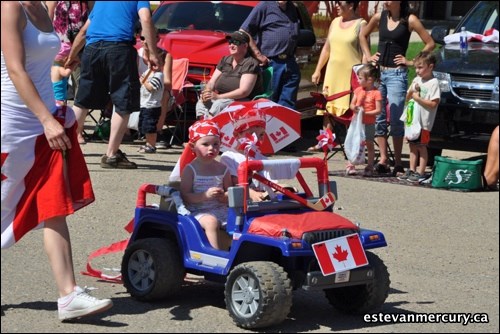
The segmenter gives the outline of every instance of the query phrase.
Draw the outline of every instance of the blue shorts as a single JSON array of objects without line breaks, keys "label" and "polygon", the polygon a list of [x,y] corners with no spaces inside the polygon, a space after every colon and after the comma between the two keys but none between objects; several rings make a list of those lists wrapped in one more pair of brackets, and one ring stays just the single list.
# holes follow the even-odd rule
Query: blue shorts
[{"label": "blue shorts", "polygon": [[157,124],[161,114],[161,106],[156,108],[141,108],[139,116],[139,127],[140,133],[144,134],[148,134],[157,133]]},{"label": "blue shorts", "polygon": [[129,114],[134,111],[139,110],[140,106],[140,85],[137,63],[137,52],[131,42],[117,42],[101,41],[85,46],[81,59],[81,72],[78,92],[75,101],[75,105],[81,107],[91,109],[103,109],[111,97],[112,104],[116,106],[115,111],[121,115]]}]

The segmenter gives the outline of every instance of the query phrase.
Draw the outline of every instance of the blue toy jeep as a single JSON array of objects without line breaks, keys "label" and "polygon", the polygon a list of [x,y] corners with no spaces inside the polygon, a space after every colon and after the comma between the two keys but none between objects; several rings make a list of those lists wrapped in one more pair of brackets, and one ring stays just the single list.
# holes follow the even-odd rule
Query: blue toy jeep
[{"label": "blue toy jeep", "polygon": [[[305,290],[323,290],[331,305],[343,312],[351,314],[362,314],[375,311],[381,307],[388,295],[390,282],[387,268],[378,256],[365,250],[387,246],[384,236],[381,232],[363,229],[333,212],[335,182],[329,182],[326,162],[320,158],[307,158],[245,161],[239,167],[238,186],[229,188],[229,210],[226,230],[232,237],[232,245],[228,251],[218,250],[211,247],[201,226],[192,215],[178,213],[183,210],[178,190],[170,187],[145,184],[139,190],[135,215],[134,229],[123,257],[121,269],[123,282],[127,290],[134,298],[144,301],[163,299],[178,291],[187,273],[202,276],[207,280],[225,283],[225,304],[236,325],[245,328],[259,328],[279,324],[288,316],[292,303],[292,291],[301,288]],[[337,245],[334,253],[326,251],[319,255],[319,246],[339,240],[348,236],[355,236],[359,243],[358,256],[364,256],[366,262],[348,270],[331,270],[335,261],[335,266],[348,258],[349,252],[356,253],[355,247],[348,248]],[[253,178],[278,191],[269,201],[255,202],[248,200],[248,184]],[[317,194],[316,198],[300,172],[302,168],[315,168],[317,176]],[[293,192],[275,183],[270,179],[286,179],[286,175],[296,177],[302,188],[299,192]],[[147,193],[162,195],[160,207],[146,206]]]}]

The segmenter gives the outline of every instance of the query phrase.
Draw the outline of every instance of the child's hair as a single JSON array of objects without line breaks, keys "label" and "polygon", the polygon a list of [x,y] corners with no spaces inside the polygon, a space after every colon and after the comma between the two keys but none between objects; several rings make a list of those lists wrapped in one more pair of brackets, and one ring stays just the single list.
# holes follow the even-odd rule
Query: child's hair
[{"label": "child's hair", "polygon": [[427,65],[435,65],[437,61],[436,58],[436,57],[433,53],[426,51],[422,51],[413,59],[414,64],[418,63],[416,62],[421,62]]},{"label": "child's hair", "polygon": [[378,66],[369,63],[364,65],[358,70],[357,75],[366,77],[373,78],[375,82],[378,82],[380,78],[380,70]]}]

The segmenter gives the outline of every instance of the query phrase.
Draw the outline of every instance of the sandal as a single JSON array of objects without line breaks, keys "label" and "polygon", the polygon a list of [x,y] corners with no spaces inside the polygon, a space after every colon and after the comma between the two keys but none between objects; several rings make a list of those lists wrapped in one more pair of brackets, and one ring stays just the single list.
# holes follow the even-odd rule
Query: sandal
[{"label": "sandal", "polygon": [[156,153],[156,147],[152,146],[146,144],[146,145],[141,146],[138,151],[140,153],[145,153],[149,154]]},{"label": "sandal", "polygon": [[348,164],[346,168],[346,170],[345,175],[348,176],[352,176],[357,175],[357,172],[354,165],[350,164]]},{"label": "sandal", "polygon": [[321,151],[321,148],[317,145],[313,146],[312,146],[307,149],[308,152],[317,152]]}]

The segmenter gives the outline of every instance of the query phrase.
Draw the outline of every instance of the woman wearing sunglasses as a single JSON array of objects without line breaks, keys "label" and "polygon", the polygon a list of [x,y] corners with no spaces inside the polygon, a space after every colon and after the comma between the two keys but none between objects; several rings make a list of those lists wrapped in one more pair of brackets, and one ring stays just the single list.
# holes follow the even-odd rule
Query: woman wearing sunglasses
[{"label": "woman wearing sunglasses", "polygon": [[196,116],[208,119],[216,115],[223,109],[235,100],[245,101],[246,100],[251,100],[253,96],[263,93],[263,88],[261,72],[258,61],[249,54],[249,38],[244,32],[237,31],[227,36],[229,51],[230,55],[222,58],[218,64],[212,76],[202,92],[199,100],[196,106]]}]

